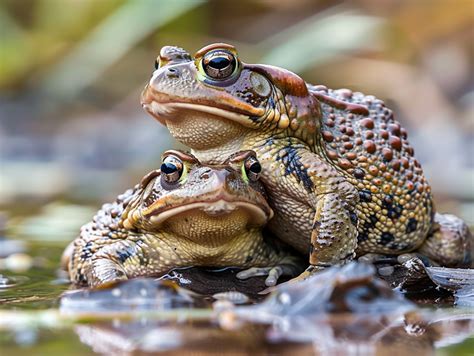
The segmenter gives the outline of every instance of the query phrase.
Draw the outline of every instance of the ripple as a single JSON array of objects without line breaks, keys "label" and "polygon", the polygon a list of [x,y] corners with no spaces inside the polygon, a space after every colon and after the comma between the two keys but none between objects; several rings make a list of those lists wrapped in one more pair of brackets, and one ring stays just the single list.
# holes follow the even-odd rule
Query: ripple
[{"label": "ripple", "polygon": [[0,290],[14,287],[28,280],[28,277],[24,276],[19,276],[11,277],[0,274]]}]

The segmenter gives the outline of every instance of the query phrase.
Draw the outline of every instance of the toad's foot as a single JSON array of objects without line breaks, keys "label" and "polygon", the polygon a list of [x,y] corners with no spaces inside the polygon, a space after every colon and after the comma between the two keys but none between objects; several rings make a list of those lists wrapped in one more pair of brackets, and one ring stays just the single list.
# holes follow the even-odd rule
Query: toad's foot
[{"label": "toad's foot", "polygon": [[426,239],[416,252],[418,252],[432,260],[437,262],[440,266],[455,268],[469,268],[473,266],[474,246],[474,239],[466,223],[459,218],[453,215],[436,213],[434,217],[434,222],[431,231]]},{"label": "toad's foot", "polygon": [[90,286],[103,288],[128,279],[125,271],[120,265],[113,261],[108,259],[103,258],[99,258],[93,262],[87,272],[86,271],[88,281]]},{"label": "toad's foot", "polygon": [[284,275],[291,276],[298,274],[301,270],[300,259],[293,257],[286,257],[281,260],[279,265],[271,267],[253,267],[242,271],[237,273],[236,277],[240,279],[247,279],[252,277],[263,276],[268,276],[265,280],[265,284],[268,288],[276,285],[279,278]]}]

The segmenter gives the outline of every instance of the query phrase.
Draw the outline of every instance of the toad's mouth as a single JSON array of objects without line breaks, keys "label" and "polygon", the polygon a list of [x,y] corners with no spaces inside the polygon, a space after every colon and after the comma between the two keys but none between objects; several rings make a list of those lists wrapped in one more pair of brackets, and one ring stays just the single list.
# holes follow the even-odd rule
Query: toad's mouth
[{"label": "toad's mouth", "polygon": [[229,120],[245,127],[253,127],[253,122],[248,115],[238,113],[214,106],[181,102],[170,102],[166,103],[154,101],[149,102],[151,103],[143,103],[142,105],[144,109],[165,126],[169,120],[183,119],[186,115],[186,113],[196,112],[201,113],[201,116],[209,115],[213,117]]},{"label": "toad's mouth", "polygon": [[231,201],[224,198],[220,197],[212,201],[207,201],[203,202],[197,201],[170,208],[159,209],[151,211],[147,209],[149,212],[144,214],[153,225],[157,226],[161,225],[169,219],[195,212],[202,212],[205,219],[213,219],[227,215],[231,215],[235,213],[245,212],[248,217],[248,224],[254,226],[264,226],[273,216],[273,211],[268,205],[258,204],[246,201]]}]

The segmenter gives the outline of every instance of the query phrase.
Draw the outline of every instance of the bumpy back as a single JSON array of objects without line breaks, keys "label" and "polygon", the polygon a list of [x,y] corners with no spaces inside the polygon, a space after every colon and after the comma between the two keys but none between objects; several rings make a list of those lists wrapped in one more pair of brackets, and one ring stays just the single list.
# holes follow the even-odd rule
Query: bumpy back
[{"label": "bumpy back", "polygon": [[407,139],[407,131],[394,119],[392,111],[385,107],[382,101],[372,96],[365,96],[360,93],[354,93],[347,89],[331,90],[323,86],[309,86],[310,93],[320,101],[322,111],[321,124],[320,150],[331,164],[344,173],[350,182],[358,189],[360,201],[358,205],[359,219],[359,251],[376,250],[383,252],[411,250],[421,243],[428,233],[432,220],[433,210],[430,189],[419,163],[414,157],[414,151]]}]

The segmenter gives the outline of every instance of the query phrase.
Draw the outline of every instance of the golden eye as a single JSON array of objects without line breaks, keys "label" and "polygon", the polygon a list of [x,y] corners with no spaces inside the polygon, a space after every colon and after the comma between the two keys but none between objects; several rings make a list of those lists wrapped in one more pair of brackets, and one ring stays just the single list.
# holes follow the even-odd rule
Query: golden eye
[{"label": "golden eye", "polygon": [[164,158],[163,162],[160,169],[161,171],[161,176],[163,180],[167,183],[176,183],[180,178],[183,172],[183,162],[177,157],[171,155]]},{"label": "golden eye", "polygon": [[256,157],[252,156],[250,156],[245,160],[244,165],[246,175],[250,181],[257,181],[259,178],[262,168],[259,162]]},{"label": "golden eye", "polygon": [[206,74],[211,78],[219,80],[226,79],[231,76],[234,72],[237,66],[237,61],[234,55],[228,51],[220,50],[214,50],[216,51],[211,51],[204,55],[202,62],[202,66]]}]

